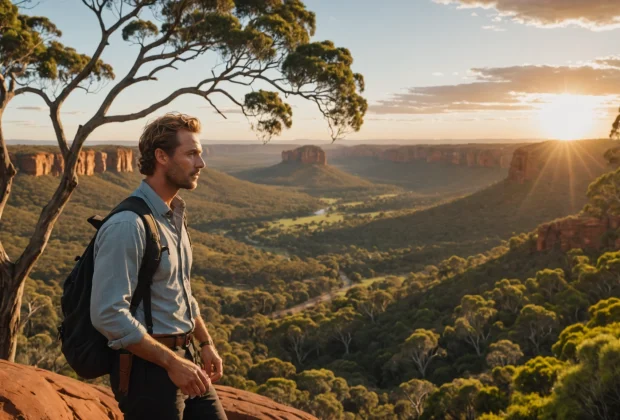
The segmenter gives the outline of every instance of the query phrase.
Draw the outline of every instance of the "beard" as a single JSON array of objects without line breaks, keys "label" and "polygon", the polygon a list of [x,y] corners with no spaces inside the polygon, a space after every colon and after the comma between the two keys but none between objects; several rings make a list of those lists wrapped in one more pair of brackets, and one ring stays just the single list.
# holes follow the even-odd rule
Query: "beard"
[{"label": "beard", "polygon": [[196,170],[189,173],[185,172],[181,167],[176,166],[170,168],[165,174],[167,181],[176,188],[181,189],[194,190],[197,186],[197,178],[193,178],[200,170]]}]

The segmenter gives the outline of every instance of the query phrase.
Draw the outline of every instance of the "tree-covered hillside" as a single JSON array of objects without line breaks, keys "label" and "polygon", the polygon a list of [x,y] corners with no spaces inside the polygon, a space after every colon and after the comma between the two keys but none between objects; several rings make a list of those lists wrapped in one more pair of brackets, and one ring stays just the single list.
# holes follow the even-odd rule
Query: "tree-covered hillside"
[{"label": "tree-covered hillside", "polygon": [[330,165],[281,163],[269,167],[250,170],[232,174],[238,178],[262,184],[293,187],[315,196],[336,197],[340,198],[349,197],[375,195],[395,192],[400,189],[390,185],[374,183],[343,171]]},{"label": "tree-covered hillside", "polygon": [[[210,233],[213,227],[219,223],[232,219],[241,220],[257,220],[288,215],[305,214],[318,207],[318,201],[304,194],[248,183],[211,169],[207,169],[202,172],[198,189],[190,192],[180,192],[188,206],[188,218],[192,235],[196,237],[196,251],[201,258],[195,258],[194,272],[205,277],[217,284],[238,284],[252,285],[267,282],[261,273],[270,266],[278,267],[280,271],[285,272],[287,265],[297,266],[278,256],[268,256],[256,248]],[[64,210],[50,239],[50,243],[29,277],[36,279],[58,281],[69,273],[74,257],[81,254],[95,230],[85,219],[95,214],[104,215],[138,186],[142,177],[139,173],[119,173],[107,172],[88,177],[81,177],[79,185],[71,201]],[[37,177],[19,174],[15,179],[13,192],[6,208],[2,222],[2,242],[9,256],[15,256],[25,245],[31,234],[41,208],[52,194],[59,179],[51,176]],[[292,278],[303,279],[324,272],[325,268],[318,265],[311,267],[306,264],[306,269],[290,269]]]},{"label": "tree-covered hillside", "polygon": [[441,163],[428,163],[424,161],[418,161],[399,163],[368,157],[349,157],[330,160],[330,164],[341,170],[374,183],[389,184],[408,190],[426,194],[447,194],[473,192],[505,178],[508,172],[507,168],[499,168],[471,167]]},{"label": "tree-covered hillside", "polygon": [[[537,178],[522,184],[508,180],[502,180],[484,189],[432,207],[413,212],[367,221],[360,223],[359,219],[350,219],[336,225],[327,225],[318,229],[293,235],[286,232],[275,238],[269,238],[268,244],[281,246],[303,255],[319,255],[325,253],[345,253],[353,246],[371,252],[375,251],[392,252],[398,250],[407,256],[406,264],[422,264],[435,263],[454,254],[464,257],[485,251],[516,234],[530,231],[542,223],[579,212],[587,202],[586,192],[589,184],[602,174],[611,169],[603,157],[604,153],[613,143],[607,140],[569,143],[553,143],[549,145]],[[403,168],[408,164],[393,164]]]}]

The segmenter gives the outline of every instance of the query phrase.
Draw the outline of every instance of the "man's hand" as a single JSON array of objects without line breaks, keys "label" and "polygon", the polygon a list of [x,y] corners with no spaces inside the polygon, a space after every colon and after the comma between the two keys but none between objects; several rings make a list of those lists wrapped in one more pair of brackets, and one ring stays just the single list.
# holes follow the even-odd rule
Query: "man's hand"
[{"label": "man's hand", "polygon": [[205,394],[209,390],[210,384],[210,379],[201,368],[194,363],[186,359],[179,357],[175,357],[167,370],[169,376],[172,381],[182,392],[190,397],[193,397]]},{"label": "man's hand", "polygon": [[223,362],[221,358],[213,345],[206,345],[202,347],[200,352],[202,361],[205,367],[206,373],[209,378],[211,382],[216,382],[222,377],[223,373]]}]

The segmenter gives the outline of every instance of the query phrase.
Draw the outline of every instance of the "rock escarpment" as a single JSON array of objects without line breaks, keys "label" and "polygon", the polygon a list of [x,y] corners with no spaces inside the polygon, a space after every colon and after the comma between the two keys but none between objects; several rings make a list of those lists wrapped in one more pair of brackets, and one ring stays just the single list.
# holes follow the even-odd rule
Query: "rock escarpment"
[{"label": "rock escarpment", "polygon": [[[118,147],[116,148],[106,148],[106,150],[85,149],[80,152],[76,169],[77,175],[88,176],[108,171],[119,172],[133,172],[134,160],[134,154],[131,148]],[[57,152],[46,151],[45,148],[35,148],[24,150],[17,149],[13,151],[9,147],[9,154],[12,162],[20,173],[36,176],[42,176],[46,175],[59,176],[64,171],[65,165],[64,159],[61,153]]]},{"label": "rock escarpment", "polygon": [[[37,419],[61,420],[80,419],[96,420],[123,419],[122,415],[110,389],[105,387],[91,385],[41,369],[7,362],[0,360],[0,420],[17,419]],[[219,397],[229,420],[318,420],[314,416],[293,408],[279,404],[268,398],[252,393],[225,386],[215,385]]]},{"label": "rock escarpment", "polygon": [[340,159],[362,157],[366,157],[379,158],[385,150],[396,147],[398,146],[389,146],[367,145],[355,145],[357,146],[345,147],[341,147],[329,150],[328,153],[330,159]]},{"label": "rock escarpment", "polygon": [[607,216],[602,218],[586,217],[572,217],[559,220],[544,224],[538,227],[537,250],[542,251],[557,248],[563,251],[577,248],[599,250],[604,247],[609,246],[620,247],[620,239],[609,239],[607,234],[620,228],[620,217],[616,216]]},{"label": "rock escarpment", "polygon": [[319,147],[315,146],[304,146],[293,150],[283,151],[282,154],[282,162],[287,163],[315,164],[320,165],[326,165],[327,163],[326,153]]},{"label": "rock escarpment", "polygon": [[115,149],[107,149],[106,167],[108,171],[119,172],[133,172],[134,154],[132,149],[119,147]]},{"label": "rock escarpment", "polygon": [[[523,184],[543,179],[553,182],[560,182],[562,178],[576,179],[580,177],[586,177],[591,179],[614,168],[608,164],[604,156],[609,149],[617,146],[612,139],[595,139],[593,140],[563,141],[548,141],[526,145],[518,148],[514,151],[510,165],[507,181]],[[581,194],[586,191],[576,191]]]},{"label": "rock escarpment", "polygon": [[541,148],[540,145],[529,145],[515,150],[510,164],[508,180],[513,182],[522,183],[535,180],[538,176],[544,165],[545,156],[544,156],[546,148]]},{"label": "rock escarpment", "polygon": [[508,168],[515,145],[445,145],[417,145],[396,147],[392,146],[356,146],[337,149],[329,152],[330,156],[334,158],[367,157],[399,163],[404,163],[420,161],[430,163],[441,163],[471,167]]}]

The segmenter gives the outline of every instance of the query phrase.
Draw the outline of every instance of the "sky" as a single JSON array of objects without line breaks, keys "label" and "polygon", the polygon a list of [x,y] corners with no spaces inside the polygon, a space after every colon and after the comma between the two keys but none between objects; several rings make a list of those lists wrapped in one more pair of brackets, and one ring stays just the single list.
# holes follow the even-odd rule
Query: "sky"
[{"label": "sky", "polygon": [[[608,0],[381,0],[305,0],[306,7],[316,13],[317,29],[313,42],[327,39],[350,50],[354,58],[353,70],[364,75],[366,84],[365,97],[370,105],[361,130],[340,140],[343,144],[360,141],[386,142],[499,141],[592,138],[607,137],[620,101],[620,52],[616,46],[620,28],[620,9]],[[203,98],[182,96],[169,105],[138,121],[105,125],[94,132],[88,140],[137,140],[146,122],[168,111],[179,111],[197,116],[203,124],[202,138],[209,143],[239,140],[259,141],[245,118],[223,97],[214,98],[215,104],[226,112],[227,119],[221,118]],[[180,65],[178,70],[167,70],[157,82],[142,83],[122,93],[109,111],[109,115],[138,111],[166,96],[174,90],[209,76],[217,58],[210,56]],[[63,32],[62,42],[90,55],[100,39],[96,17],[78,0],[42,0],[39,5],[26,13],[48,16]],[[6,139],[53,140],[53,129],[41,98],[22,94],[11,103],[3,118]],[[313,104],[293,98],[293,126],[271,142],[284,142],[299,139],[318,141],[330,139],[327,125]],[[62,117],[69,138],[95,111],[114,82],[99,86],[96,93],[75,92],[63,106]],[[133,63],[137,49],[117,36],[113,38],[102,59],[113,65],[118,81]],[[243,86],[232,86],[229,91],[238,98],[247,92]]]}]

